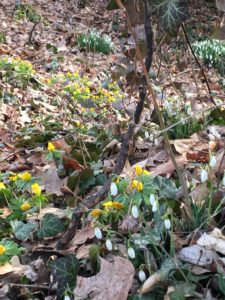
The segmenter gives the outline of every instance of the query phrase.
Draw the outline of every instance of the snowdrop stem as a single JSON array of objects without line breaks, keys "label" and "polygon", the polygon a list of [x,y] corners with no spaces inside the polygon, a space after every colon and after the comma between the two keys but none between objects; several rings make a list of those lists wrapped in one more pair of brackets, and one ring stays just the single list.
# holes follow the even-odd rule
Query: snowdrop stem
[{"label": "snowdrop stem", "polygon": [[213,190],[213,184],[211,179],[209,183],[210,187],[209,199],[208,208],[208,219],[210,220],[212,206],[212,202]]}]

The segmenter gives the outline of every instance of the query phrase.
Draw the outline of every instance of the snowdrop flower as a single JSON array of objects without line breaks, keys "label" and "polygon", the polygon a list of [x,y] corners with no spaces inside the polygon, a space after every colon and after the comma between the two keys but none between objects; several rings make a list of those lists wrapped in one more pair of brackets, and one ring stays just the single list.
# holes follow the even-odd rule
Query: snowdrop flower
[{"label": "snowdrop flower", "polygon": [[129,247],[128,250],[128,256],[132,259],[136,258],[135,257],[135,252],[133,248],[131,247]]},{"label": "snowdrop flower", "polygon": [[155,203],[156,199],[154,194],[151,194],[149,200],[150,200],[150,204],[153,205]]},{"label": "snowdrop flower", "polygon": [[112,182],[110,187],[111,195],[113,196],[117,196],[118,192],[118,190],[117,186],[115,182]]},{"label": "snowdrop flower", "polygon": [[152,211],[155,212],[158,210],[158,203],[159,202],[155,201],[152,206]]},{"label": "snowdrop flower", "polygon": [[139,213],[138,209],[136,205],[133,205],[132,208],[131,213],[132,211],[132,215],[136,220],[138,218],[139,214]]},{"label": "snowdrop flower", "polygon": [[67,294],[65,297],[64,295],[64,300],[70,300],[71,299]]},{"label": "snowdrop flower", "polygon": [[225,186],[225,172],[224,175],[222,179],[222,185]]},{"label": "snowdrop flower", "polygon": [[107,239],[106,242],[106,248],[109,250],[107,251],[112,251],[113,247],[112,243],[110,239]]},{"label": "snowdrop flower", "polygon": [[95,230],[95,235],[97,239],[101,240],[102,238],[102,232],[100,228],[98,227],[96,227]]},{"label": "snowdrop flower", "polygon": [[217,160],[216,162],[216,158],[214,155],[212,156],[211,157],[209,164],[211,168],[214,168],[216,164]]},{"label": "snowdrop flower", "polygon": [[208,173],[204,168],[201,172],[200,178],[201,176],[201,182],[206,182],[208,179]]},{"label": "snowdrop flower", "polygon": [[142,270],[140,270],[138,274],[139,279],[142,283],[143,282],[146,280],[146,275],[144,271]]},{"label": "snowdrop flower", "polygon": [[169,219],[165,219],[164,222],[165,228],[169,230],[171,227],[171,221]]}]

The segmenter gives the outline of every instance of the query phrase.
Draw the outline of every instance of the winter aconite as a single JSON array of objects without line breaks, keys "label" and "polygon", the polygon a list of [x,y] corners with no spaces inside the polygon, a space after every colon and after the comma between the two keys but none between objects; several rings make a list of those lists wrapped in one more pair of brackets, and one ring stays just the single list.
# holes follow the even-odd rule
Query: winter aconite
[{"label": "winter aconite", "polygon": [[31,187],[32,193],[38,196],[40,196],[41,192],[41,189],[38,183],[35,183],[31,185]]},{"label": "winter aconite", "polygon": [[143,190],[143,186],[142,182],[141,182],[137,180],[133,180],[132,183],[132,188],[137,190],[139,192]]},{"label": "winter aconite", "polygon": [[53,143],[49,142],[48,145],[48,151],[53,152],[55,151],[55,145],[54,147]]},{"label": "winter aconite", "polygon": [[23,173],[18,175],[19,178],[25,181],[29,181],[31,178],[31,174],[29,172],[25,172]]},{"label": "winter aconite", "polygon": [[2,190],[6,189],[6,187],[4,183],[0,182],[0,190]]},{"label": "winter aconite", "polygon": [[20,207],[22,211],[26,211],[30,209],[31,207],[31,206],[28,202],[24,202],[26,203],[23,203]]},{"label": "winter aconite", "polygon": [[0,244],[0,255],[3,255],[4,254],[6,250],[4,246]]}]

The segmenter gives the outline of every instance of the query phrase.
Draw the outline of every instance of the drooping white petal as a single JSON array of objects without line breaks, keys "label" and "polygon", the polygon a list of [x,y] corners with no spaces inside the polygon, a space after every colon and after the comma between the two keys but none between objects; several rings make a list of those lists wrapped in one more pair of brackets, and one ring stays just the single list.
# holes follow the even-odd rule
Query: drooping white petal
[{"label": "drooping white petal", "polygon": [[140,270],[138,274],[139,279],[142,283],[143,282],[146,280],[146,275],[144,271],[142,270]]},{"label": "drooping white petal", "polygon": [[153,212],[156,212],[158,209],[158,203],[156,200],[153,204],[152,209]]},{"label": "drooping white petal", "polygon": [[133,248],[131,247],[129,247],[128,250],[128,256],[132,259],[136,258],[135,257],[135,252]]},{"label": "drooping white petal", "polygon": [[204,168],[201,172],[201,182],[206,182],[208,179],[208,173]]},{"label": "drooping white petal", "polygon": [[101,238],[102,240],[102,232],[100,228],[98,227],[96,227],[95,230],[95,234],[96,238],[100,240]]},{"label": "drooping white petal", "polygon": [[117,186],[115,182],[112,182],[110,187],[110,191],[112,196],[117,196],[118,192],[118,190]]},{"label": "drooping white petal", "polygon": [[171,221],[169,219],[165,219],[164,222],[165,228],[169,230],[171,227]]},{"label": "drooping white petal", "polygon": [[113,247],[112,243],[110,239],[107,239],[106,242],[106,248],[109,250],[107,251],[112,251]]},{"label": "drooping white petal", "polygon": [[153,205],[156,200],[155,195],[153,194],[151,194],[149,200],[151,205]]},{"label": "drooping white petal", "polygon": [[222,180],[222,185],[225,186],[225,173]]},{"label": "drooping white petal", "polygon": [[139,213],[138,209],[136,205],[133,205],[132,208],[131,213],[132,211],[132,215],[136,220],[138,218],[139,214]]},{"label": "drooping white petal", "polygon": [[216,162],[216,158],[214,155],[212,156],[211,157],[209,164],[211,168],[214,168],[216,164],[217,160]]}]

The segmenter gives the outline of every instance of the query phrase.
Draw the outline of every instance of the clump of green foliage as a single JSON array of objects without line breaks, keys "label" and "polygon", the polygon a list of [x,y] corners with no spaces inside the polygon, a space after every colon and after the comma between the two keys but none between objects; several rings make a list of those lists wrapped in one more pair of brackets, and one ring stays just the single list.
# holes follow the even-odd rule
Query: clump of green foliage
[{"label": "clump of green foliage", "polygon": [[100,105],[104,105],[109,104],[113,102],[122,96],[120,89],[115,82],[110,82],[105,86],[96,86],[92,89],[92,83],[87,76],[80,76],[77,72],[73,73],[68,72],[66,75],[62,74],[54,75],[52,78],[48,80],[48,84],[57,84],[61,83],[62,93],[68,95],[75,101],[80,102],[82,106],[89,107],[94,107],[95,104]]},{"label": "clump of green foliage", "polygon": [[5,44],[7,40],[6,41],[6,36],[2,33],[0,33],[0,43],[1,43]]},{"label": "clump of green foliage", "polygon": [[91,31],[90,33],[80,35],[77,40],[77,45],[78,43],[79,48],[84,48],[88,50],[86,51],[96,52],[105,54],[109,54],[112,50],[113,46],[111,39],[109,36],[101,36],[99,32],[95,31]]},{"label": "clump of green foliage", "polygon": [[34,71],[31,63],[27,61],[22,60],[19,58],[15,59],[13,58],[5,57],[0,59],[0,79],[5,82],[9,82],[13,84],[15,87],[26,88],[30,80],[34,73]]},{"label": "clump of green foliage", "polygon": [[194,43],[193,47],[194,47],[195,52],[208,66],[216,68],[221,75],[225,75],[225,42],[213,39],[214,40],[206,40]]},{"label": "clump of green foliage", "polygon": [[193,118],[190,118],[186,119],[188,116],[192,114],[191,107],[187,105],[183,108],[180,104],[180,100],[179,98],[175,99],[169,98],[165,101],[164,106],[162,112],[165,122],[166,126],[170,126],[174,124],[178,123],[177,125],[168,130],[168,134],[170,139],[179,139],[186,138],[190,137],[190,135],[203,129],[203,124],[202,124],[197,120]]},{"label": "clump of green foliage", "polygon": [[18,4],[16,7],[15,14],[15,18],[18,20],[22,19],[26,19],[32,22],[37,23],[35,22],[40,22],[42,18],[41,15],[39,15],[33,6],[29,4]]}]

